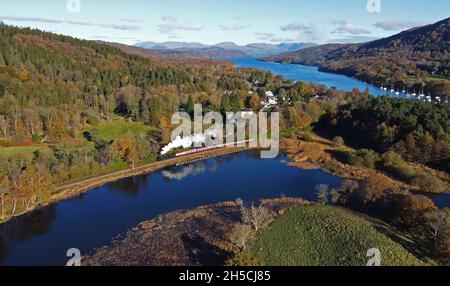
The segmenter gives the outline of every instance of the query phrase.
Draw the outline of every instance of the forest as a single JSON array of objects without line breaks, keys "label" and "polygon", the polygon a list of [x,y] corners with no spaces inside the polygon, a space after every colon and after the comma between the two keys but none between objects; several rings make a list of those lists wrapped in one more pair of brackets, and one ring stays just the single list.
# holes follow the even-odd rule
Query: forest
[{"label": "forest", "polygon": [[[267,90],[272,89],[286,99],[282,103],[284,127],[292,126],[305,127],[322,114],[322,108],[315,103],[307,103],[308,99],[320,93],[331,99],[329,109],[348,94],[336,90],[304,83],[295,83],[264,71],[249,69],[238,69],[226,62],[164,56],[159,61],[158,54],[143,54],[135,49],[126,54],[124,47],[114,47],[108,44],[82,40],[37,30],[18,28],[0,24],[0,158],[1,219],[29,209],[47,200],[53,193],[53,187],[89,176],[124,169],[139,163],[147,163],[155,160],[161,146],[169,141],[171,127],[170,120],[174,112],[188,109],[188,102],[202,104],[205,112],[212,110],[223,112],[239,111],[245,108],[259,109],[261,98]],[[256,81],[264,87],[257,93],[248,93]],[[312,116],[306,115],[301,110],[309,110]],[[293,100],[290,107],[287,97]]]},{"label": "forest", "polygon": [[408,161],[427,165],[450,172],[450,105],[435,105],[413,100],[403,100],[385,96],[383,97],[373,97],[339,107],[338,111],[324,115],[316,127],[320,130],[343,136],[346,142],[360,148],[366,148],[374,150],[380,153],[385,153],[389,151],[394,151]]}]

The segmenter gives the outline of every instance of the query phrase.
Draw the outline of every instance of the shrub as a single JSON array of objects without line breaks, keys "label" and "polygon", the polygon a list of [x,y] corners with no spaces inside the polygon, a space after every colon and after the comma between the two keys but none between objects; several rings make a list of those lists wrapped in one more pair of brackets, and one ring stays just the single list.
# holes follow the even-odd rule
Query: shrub
[{"label": "shrub", "polygon": [[392,174],[398,178],[409,182],[414,178],[416,174],[413,168],[410,167],[403,159],[400,155],[392,151],[389,151],[382,155],[382,166],[384,170]]},{"label": "shrub", "polygon": [[100,122],[98,118],[97,117],[92,115],[88,115],[87,119],[87,123],[91,125],[92,126],[98,126]]},{"label": "shrub", "polygon": [[251,238],[253,234],[253,230],[252,230],[251,226],[245,224],[239,223],[234,226],[232,230],[229,234],[228,237],[230,241],[234,246],[234,247],[240,251],[245,250],[248,242]]},{"label": "shrub", "polygon": [[361,149],[356,152],[357,153],[351,154],[349,154],[347,159],[348,163],[352,165],[363,166],[372,169],[376,169],[377,166],[381,161],[379,154],[372,150],[366,149]]},{"label": "shrub", "polygon": [[330,192],[332,204],[343,205],[345,205],[349,203],[352,199],[354,196],[355,192],[359,190],[360,187],[358,182],[353,180],[344,180],[340,186],[336,188],[333,188]]},{"label": "shrub", "polygon": [[333,140],[333,144],[338,147],[345,145],[345,143],[344,139],[340,136],[336,136]]},{"label": "shrub", "polygon": [[436,177],[435,176],[422,173],[415,177],[412,183],[414,185],[418,187],[419,187],[422,192],[433,193],[440,193],[445,191],[445,185],[443,181]]},{"label": "shrub", "polygon": [[392,183],[389,179],[384,176],[380,175],[374,175],[365,180],[362,185],[362,189],[359,195],[359,197],[362,203],[374,203],[385,196],[388,191],[392,189]]},{"label": "shrub", "polygon": [[258,259],[253,257],[248,251],[244,251],[236,253],[231,259],[230,259],[226,262],[225,266],[242,266],[246,267],[251,266],[261,266],[263,265]]},{"label": "shrub", "polygon": [[44,138],[40,135],[35,135],[37,134],[33,135],[32,136],[32,141],[35,143],[40,143],[43,139]]},{"label": "shrub", "polygon": [[429,231],[423,228],[427,225],[427,215],[431,212],[435,212],[437,208],[431,199],[425,196],[421,195],[414,195],[411,194],[407,195],[398,195],[393,198],[393,204],[391,209],[393,213],[393,218],[392,216],[393,223],[414,231],[417,233],[424,233],[429,234]]},{"label": "shrub", "polygon": [[444,233],[438,237],[436,242],[435,243],[435,251],[438,258],[441,262],[443,265],[450,266],[450,231],[446,231],[448,232]]},{"label": "shrub", "polygon": [[306,133],[305,134],[301,136],[301,140],[307,142],[312,142],[313,140],[310,134]]}]

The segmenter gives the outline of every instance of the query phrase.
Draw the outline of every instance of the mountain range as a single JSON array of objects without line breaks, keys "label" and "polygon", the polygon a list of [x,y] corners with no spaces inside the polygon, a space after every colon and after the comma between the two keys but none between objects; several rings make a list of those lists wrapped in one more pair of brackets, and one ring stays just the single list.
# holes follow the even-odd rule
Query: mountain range
[{"label": "mountain range", "polygon": [[302,49],[316,46],[315,44],[309,43],[285,43],[277,44],[255,43],[244,45],[238,45],[232,42],[225,42],[214,45],[207,45],[195,42],[170,42],[162,42],[164,43],[149,42],[139,43],[134,46],[157,51],[184,51],[197,52],[208,56],[212,58],[243,58],[247,57],[258,58],[290,52],[296,51]]}]

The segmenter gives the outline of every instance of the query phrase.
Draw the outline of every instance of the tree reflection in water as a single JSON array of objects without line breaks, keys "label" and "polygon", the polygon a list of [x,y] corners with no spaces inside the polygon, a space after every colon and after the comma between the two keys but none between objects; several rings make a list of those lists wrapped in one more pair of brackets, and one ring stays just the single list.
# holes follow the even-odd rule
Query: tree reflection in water
[{"label": "tree reflection in water", "polygon": [[54,221],[55,221],[57,213],[57,209],[55,205],[51,205],[49,206],[43,207],[29,213],[13,219],[6,223],[0,225],[0,263],[4,261],[9,254],[15,247],[16,243],[28,240],[35,236],[39,236],[48,233],[51,229]]}]

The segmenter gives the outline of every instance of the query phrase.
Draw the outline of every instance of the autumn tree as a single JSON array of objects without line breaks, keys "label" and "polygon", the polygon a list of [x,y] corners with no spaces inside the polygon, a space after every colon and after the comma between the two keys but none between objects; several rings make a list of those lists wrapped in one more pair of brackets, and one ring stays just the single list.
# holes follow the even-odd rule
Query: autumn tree
[{"label": "autumn tree", "polygon": [[391,180],[386,177],[382,175],[377,174],[369,177],[362,183],[361,190],[359,194],[359,199],[364,203],[374,203],[387,194],[385,193],[393,187]]},{"label": "autumn tree", "polygon": [[116,146],[117,144],[117,151],[119,156],[122,160],[122,161],[126,162],[130,165],[131,169],[135,169],[135,163],[139,160],[139,156],[135,139],[129,134],[128,135],[120,137],[117,141]]},{"label": "autumn tree", "polygon": [[246,106],[251,109],[256,110],[260,109],[261,105],[261,101],[258,95],[256,94],[252,94],[251,96],[247,97],[247,99]]},{"label": "autumn tree", "polygon": [[287,110],[287,118],[290,127],[294,127],[296,128],[303,129],[309,126],[312,122],[312,121],[311,117],[307,114],[303,112],[301,112],[297,109],[294,107],[289,107]]},{"label": "autumn tree", "polygon": [[46,200],[51,192],[51,185],[49,175],[29,164],[19,177],[19,182],[16,187],[18,190],[24,206],[26,209],[30,209],[30,207],[40,201]]}]

